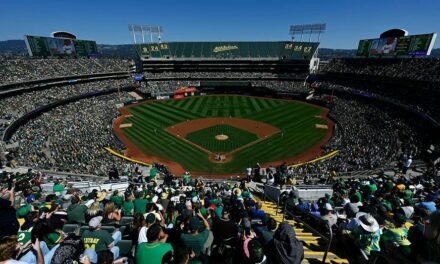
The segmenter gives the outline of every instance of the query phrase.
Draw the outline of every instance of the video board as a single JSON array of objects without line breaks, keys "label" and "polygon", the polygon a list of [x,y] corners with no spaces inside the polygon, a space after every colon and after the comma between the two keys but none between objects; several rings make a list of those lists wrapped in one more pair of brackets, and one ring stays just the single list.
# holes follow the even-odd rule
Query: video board
[{"label": "video board", "polygon": [[432,33],[430,34],[426,34],[407,36],[395,38],[390,37],[388,38],[372,39],[360,40],[357,52],[357,56],[364,57],[403,57],[426,56],[430,55],[431,50],[434,45],[437,33]]},{"label": "video board", "polygon": [[83,57],[94,56],[98,53],[96,43],[95,41],[81,40],[62,38],[43,37],[35,36],[25,36],[25,40],[28,50],[29,55],[39,57],[48,57],[52,56],[57,57]]}]

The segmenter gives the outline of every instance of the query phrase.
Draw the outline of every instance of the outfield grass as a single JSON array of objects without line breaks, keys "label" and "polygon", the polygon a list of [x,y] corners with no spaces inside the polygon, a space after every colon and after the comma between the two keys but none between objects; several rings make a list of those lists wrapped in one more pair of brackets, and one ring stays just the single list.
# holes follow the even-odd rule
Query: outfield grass
[{"label": "outfield grass", "polygon": [[[250,132],[228,125],[216,125],[207,128],[189,133],[185,138],[190,141],[198,145],[211,152],[216,153],[220,152],[223,153],[229,152],[247,144],[258,139],[256,135]],[[224,141],[220,141],[215,138],[215,135],[226,134],[229,138]]]},{"label": "outfield grass", "polygon": [[[191,97],[177,100],[157,101],[130,107],[129,111],[133,116],[125,119],[123,123],[132,123],[132,127],[123,129],[124,134],[144,152],[149,155],[157,156],[180,163],[186,170],[193,171],[215,173],[227,173],[242,172],[247,166],[256,164],[258,162],[263,163],[281,160],[297,155],[305,151],[323,139],[326,133],[326,129],[316,129],[314,124],[326,124],[325,120],[315,117],[322,113],[322,108],[294,101],[277,100],[273,99],[230,95],[232,96],[211,96]],[[282,130],[282,132],[235,153],[232,160],[227,163],[211,163],[206,153],[168,133],[163,129],[183,121],[207,117],[231,117],[249,119],[266,123]]]}]

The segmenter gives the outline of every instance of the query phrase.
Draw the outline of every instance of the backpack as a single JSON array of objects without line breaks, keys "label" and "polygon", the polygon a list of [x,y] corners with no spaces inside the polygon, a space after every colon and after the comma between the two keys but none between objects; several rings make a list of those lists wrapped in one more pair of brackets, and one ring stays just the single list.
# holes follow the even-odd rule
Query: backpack
[{"label": "backpack", "polygon": [[84,249],[84,246],[80,238],[80,237],[73,235],[75,234],[70,234],[60,245],[55,251],[51,261],[51,264],[70,264],[74,263],[74,261],[79,259],[79,256],[83,253]]}]

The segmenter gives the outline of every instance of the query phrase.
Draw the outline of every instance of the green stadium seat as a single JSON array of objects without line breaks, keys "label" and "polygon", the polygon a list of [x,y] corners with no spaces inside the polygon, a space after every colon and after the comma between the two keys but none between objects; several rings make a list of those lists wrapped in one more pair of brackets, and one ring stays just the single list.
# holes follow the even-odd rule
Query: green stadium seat
[{"label": "green stadium seat", "polygon": [[133,217],[125,216],[121,218],[120,223],[121,226],[124,226],[133,224],[134,217],[133,219]]},{"label": "green stadium seat", "polygon": [[131,254],[131,250],[133,246],[133,244],[131,240],[121,240],[115,245],[118,246],[120,250],[119,254],[121,255],[119,256],[130,256]]},{"label": "green stadium seat", "polygon": [[110,234],[114,233],[116,229],[114,226],[102,226],[101,229],[102,230],[108,231]]},{"label": "green stadium seat", "polygon": [[65,224],[63,227],[63,232],[67,234],[73,233],[76,232],[76,231],[79,227],[79,225],[75,224]]},{"label": "green stadium seat", "polygon": [[120,231],[122,236],[123,236],[125,231],[127,228],[127,226],[121,226],[120,228],[119,226],[119,231]]},{"label": "green stadium seat", "polygon": [[82,234],[85,230],[89,230],[89,227],[87,226],[81,226],[79,230],[79,236],[83,235]]}]

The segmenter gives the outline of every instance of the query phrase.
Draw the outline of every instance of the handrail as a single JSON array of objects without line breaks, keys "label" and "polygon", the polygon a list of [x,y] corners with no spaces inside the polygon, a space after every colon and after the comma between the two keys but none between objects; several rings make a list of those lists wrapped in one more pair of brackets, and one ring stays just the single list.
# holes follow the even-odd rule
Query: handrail
[{"label": "handrail", "polygon": [[[285,220],[285,216],[286,212],[288,214],[296,220],[294,221],[300,222],[310,230],[314,233],[318,235],[323,239],[327,241],[326,248],[326,249],[323,256],[322,263],[326,263],[325,262],[333,240],[333,234],[332,229],[328,221],[317,217],[316,216],[311,214],[308,211],[297,208],[296,209],[301,212],[301,213],[313,218],[319,222],[324,223],[326,228],[327,228],[329,235],[328,237],[327,237],[319,231],[314,228],[308,224],[292,212],[288,211],[286,207],[287,203],[286,201],[284,204],[283,217],[283,221]],[[277,215],[279,208],[279,199],[280,201],[279,197],[277,200],[276,215]],[[263,188],[264,191],[263,196],[266,200],[265,189],[266,188]]]}]

